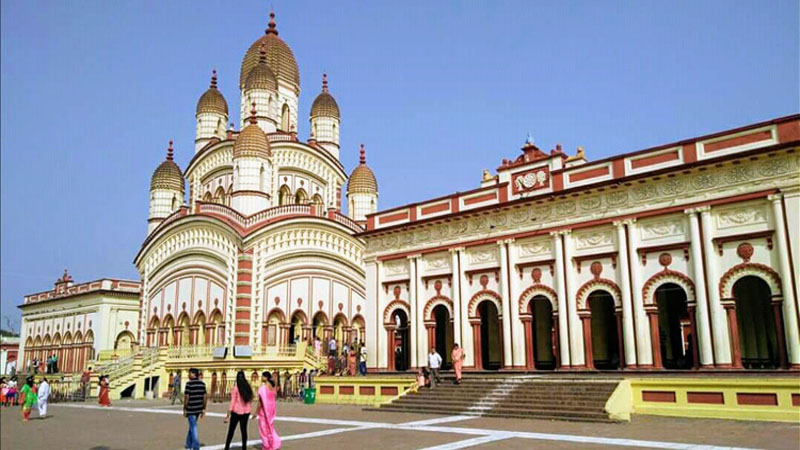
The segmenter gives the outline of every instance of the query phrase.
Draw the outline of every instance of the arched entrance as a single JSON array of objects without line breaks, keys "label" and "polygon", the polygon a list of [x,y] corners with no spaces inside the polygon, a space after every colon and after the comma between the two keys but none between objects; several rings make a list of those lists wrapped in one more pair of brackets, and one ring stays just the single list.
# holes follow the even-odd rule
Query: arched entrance
[{"label": "arched entrance", "polygon": [[480,353],[476,355],[480,358],[481,368],[489,370],[499,370],[502,366],[501,324],[498,310],[493,301],[486,300],[478,304],[477,310],[480,320],[480,334],[479,347]]},{"label": "arched entrance", "polygon": [[345,343],[350,344],[352,342],[347,342],[348,340],[347,332],[348,324],[347,318],[343,314],[339,313],[334,317],[333,324],[334,329],[333,331],[334,337],[339,344],[338,348],[341,349]]},{"label": "arched entrance", "polygon": [[739,345],[743,367],[749,369],[773,369],[781,366],[783,348],[781,340],[786,338],[782,335],[782,326],[779,335],[775,312],[772,303],[772,295],[769,285],[759,277],[750,275],[743,277],[734,283],[733,288],[738,329]]},{"label": "arched entrance", "polygon": [[694,363],[693,359],[694,349],[693,337],[686,292],[682,287],[672,283],[665,283],[657,288],[654,295],[658,313],[659,349],[663,367],[667,369],[689,369],[693,367]]},{"label": "arched entrance", "polygon": [[587,354],[587,360],[591,357],[594,367],[601,370],[615,370],[620,368],[620,357],[621,353],[618,321],[615,311],[613,297],[607,291],[597,290],[588,295],[587,303],[590,311],[591,355]]},{"label": "arched entrance", "polygon": [[448,310],[445,305],[440,304],[435,307],[432,312],[435,321],[433,337],[433,341],[436,351],[443,359],[442,369],[449,370],[452,365],[452,359],[449,351],[453,348],[454,336],[453,324]]},{"label": "arched entrance", "polygon": [[306,317],[303,312],[298,310],[292,316],[290,324],[289,333],[289,344],[292,345],[302,340],[303,327],[306,323]]},{"label": "arched entrance", "polygon": [[318,311],[314,316],[312,323],[312,337],[319,338],[321,342],[324,342],[324,334],[325,328],[328,324],[328,319],[324,312]]},{"label": "arched entrance", "polygon": [[114,349],[118,351],[128,351],[132,349],[132,345],[135,339],[132,333],[128,331],[122,331],[117,337],[115,341]]},{"label": "arched entrance", "polygon": [[390,369],[393,365],[394,370],[401,371],[409,370],[410,364],[410,360],[409,323],[407,313],[401,309],[397,309],[391,313],[390,333],[388,333],[390,338]]},{"label": "arched entrance", "polygon": [[548,298],[542,295],[536,295],[529,303],[528,310],[531,316],[530,325],[531,347],[533,351],[533,359],[534,367],[539,370],[554,370],[557,364],[553,345],[555,337],[554,321],[552,304]]}]

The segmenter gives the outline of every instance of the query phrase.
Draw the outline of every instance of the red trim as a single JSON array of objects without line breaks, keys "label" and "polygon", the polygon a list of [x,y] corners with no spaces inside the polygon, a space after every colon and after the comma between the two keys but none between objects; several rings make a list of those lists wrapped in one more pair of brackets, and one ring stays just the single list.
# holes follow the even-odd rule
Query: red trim
[{"label": "red trim", "polygon": [[390,222],[394,222],[396,221],[408,219],[409,215],[407,210],[402,212],[386,216],[382,216],[378,217],[379,224]]},{"label": "red trim", "polygon": [[778,406],[778,401],[777,394],[773,393],[742,393],[736,392],[737,402],[740,405],[749,405],[772,406]]},{"label": "red trim", "polygon": [[671,161],[675,161],[680,159],[680,155],[679,148],[671,151],[651,156],[647,156],[630,160],[631,169],[636,169],[649,166]]},{"label": "red trim", "polygon": [[582,171],[576,173],[572,172],[567,172],[569,182],[572,183],[602,176],[609,175],[610,166],[605,166],[603,167],[599,167]]},{"label": "red trim", "polygon": [[762,131],[721,140],[710,143],[704,144],[704,150],[706,153],[710,153],[728,148],[769,140],[772,138],[772,130],[764,130]]},{"label": "red trim", "polygon": [[464,205],[469,205],[497,199],[497,192],[493,192],[478,196],[467,198],[463,200]]},{"label": "red trim", "polygon": [[642,391],[642,400],[649,402],[676,403],[676,393],[673,391]]},{"label": "red trim", "polygon": [[450,202],[441,203],[434,205],[420,208],[420,214],[423,216],[439,212],[446,211],[450,211],[450,205]]}]

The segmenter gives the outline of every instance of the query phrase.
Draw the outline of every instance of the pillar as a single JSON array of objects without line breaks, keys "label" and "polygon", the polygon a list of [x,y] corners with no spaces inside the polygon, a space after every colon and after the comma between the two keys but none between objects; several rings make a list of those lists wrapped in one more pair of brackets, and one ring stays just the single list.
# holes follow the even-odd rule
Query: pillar
[{"label": "pillar", "polygon": [[518,249],[514,244],[513,240],[509,240],[508,247],[508,263],[510,314],[506,320],[510,319],[511,341],[512,365],[517,368],[522,368],[526,367],[526,349],[525,332],[520,317],[518,301],[522,291],[521,284],[521,280],[516,269],[518,260]]},{"label": "pillar", "polygon": [[528,370],[533,370],[535,366],[535,352],[533,339],[532,326],[532,316],[522,316],[521,319],[524,328],[525,338],[525,351],[526,349],[525,368]]},{"label": "pillar", "polygon": [[508,252],[507,246],[512,240],[499,241],[500,259],[500,277],[502,309],[501,313],[503,318],[501,322],[503,358],[503,368],[509,367],[513,365],[511,346],[511,314],[509,285]]},{"label": "pillar", "polygon": [[394,332],[396,325],[391,324],[385,326],[387,339],[387,353],[388,357],[387,364],[387,371],[395,371],[394,345]]},{"label": "pillar", "polygon": [[553,238],[553,246],[555,258],[555,281],[557,294],[558,326],[559,330],[558,337],[558,345],[560,352],[560,361],[562,366],[570,366],[570,351],[567,321],[569,316],[567,306],[566,281],[564,257],[561,232],[551,232],[550,234]]},{"label": "pillar", "polygon": [[738,325],[736,308],[735,307],[735,301],[731,299],[726,301],[722,305],[726,313],[728,326],[731,339],[732,353],[732,367],[738,369],[742,368],[741,351],[739,339]]},{"label": "pillar", "polygon": [[564,252],[564,261],[566,268],[564,272],[565,282],[565,295],[567,306],[568,319],[567,323],[570,334],[570,350],[571,366],[576,367],[580,367],[588,363],[589,357],[585,357],[584,352],[584,343],[583,328],[577,307],[577,299],[575,298],[577,287],[575,282],[570,275],[575,273],[572,263],[573,245],[570,231],[562,231],[562,237]]},{"label": "pillar", "polygon": [[580,316],[582,326],[584,343],[583,341],[585,356],[585,367],[588,369],[594,369],[593,361],[592,348],[591,319],[591,313],[588,311],[581,311]]},{"label": "pillar", "polygon": [[413,368],[419,367],[417,364],[418,342],[421,338],[417,335],[421,333],[422,323],[417,312],[417,278],[416,255],[407,257],[409,268],[409,307],[410,315],[409,320],[410,350],[410,366]]},{"label": "pillar", "polygon": [[777,243],[779,266],[781,281],[781,290],[784,298],[783,305],[783,314],[785,335],[779,335],[779,341],[784,339],[788,351],[789,361],[794,368],[800,368],[800,330],[798,323],[796,306],[797,296],[793,288],[792,280],[793,276],[790,264],[790,255],[788,242],[786,234],[786,223],[783,209],[782,194],[776,194],[768,197],[772,205],[773,215],[775,226],[775,234]]},{"label": "pillar", "polygon": [[625,361],[625,366],[636,366],[636,351],[634,334],[633,313],[631,294],[627,235],[625,227],[629,221],[617,221],[613,223],[616,227],[620,278],[621,283],[620,287],[622,296],[621,300],[622,306],[622,340],[625,353],[620,353],[620,359]]},{"label": "pillar", "polygon": [[693,280],[696,288],[695,291],[697,307],[696,323],[698,344],[699,362],[701,367],[713,367],[714,363],[714,355],[711,341],[710,318],[709,307],[707,295],[706,280],[704,270],[704,263],[698,213],[696,209],[690,209],[685,211],[689,218],[690,226],[690,242],[692,273]]},{"label": "pillar", "polygon": [[[618,355],[624,355],[626,350],[628,350],[628,344],[624,341],[623,322],[623,312],[621,308],[615,310],[617,326]],[[624,360],[621,356],[619,368],[621,369],[628,366],[627,365]]]},{"label": "pillar", "polygon": [[473,354],[474,364],[474,368],[478,370],[482,370],[481,343],[480,319],[470,319],[470,323],[472,327],[473,341],[473,346],[474,350]]},{"label": "pillar", "polygon": [[210,346],[214,346],[215,342],[213,338],[214,332],[214,325],[215,324],[211,323],[205,325],[205,331],[204,335],[205,339],[205,345]]},{"label": "pillar", "polygon": [[461,316],[461,285],[460,283],[461,279],[459,267],[459,253],[462,249],[450,249],[451,259],[451,296],[453,303],[453,319],[454,341],[460,345],[463,345],[463,340],[461,331],[462,327]]},{"label": "pillar", "polygon": [[465,357],[464,365],[469,366],[469,365],[476,366],[474,359],[474,340],[470,328],[471,319],[469,317],[468,303],[471,297],[464,294],[469,292],[464,265],[462,262],[464,258],[464,248],[457,249],[459,263],[458,274],[460,289],[460,316],[462,327],[462,346]]},{"label": "pillar", "polygon": [[783,321],[782,305],[786,300],[781,301],[780,299],[773,299],[772,302],[773,312],[777,334],[778,350],[780,363],[780,367],[783,368],[787,367],[787,355],[784,341],[781,337],[785,336],[784,332]]},{"label": "pillar", "polygon": [[654,356],[651,350],[651,335],[648,333],[649,323],[644,305],[645,300],[642,296],[644,277],[642,270],[641,260],[638,256],[637,250],[640,245],[640,231],[638,225],[635,220],[631,220],[628,224],[628,250],[632,290],[631,295],[633,306],[633,315],[636,343],[636,350],[637,364],[639,367],[652,365]]},{"label": "pillar", "polygon": [[696,306],[693,304],[688,304],[687,307],[687,312],[689,317],[690,325],[692,351],[693,365],[693,369],[698,369],[700,365],[699,349],[696,320]]},{"label": "pillar", "polygon": [[659,314],[657,305],[648,305],[646,312],[649,320],[650,338],[652,349],[652,353],[653,369],[663,369],[660,344]]},{"label": "pillar", "polygon": [[708,283],[710,283],[708,291],[708,301],[712,324],[715,360],[718,367],[731,367],[732,360],[731,355],[731,339],[725,314],[721,301],[718,285],[720,279],[718,263],[714,249],[712,227],[712,218],[709,206],[699,208],[705,253],[705,263]]},{"label": "pillar", "polygon": [[[427,343],[429,348],[435,348],[436,344],[435,335],[436,337],[436,332],[435,323],[428,322],[424,324],[427,332]],[[444,361],[446,359],[446,355],[441,355]]]}]

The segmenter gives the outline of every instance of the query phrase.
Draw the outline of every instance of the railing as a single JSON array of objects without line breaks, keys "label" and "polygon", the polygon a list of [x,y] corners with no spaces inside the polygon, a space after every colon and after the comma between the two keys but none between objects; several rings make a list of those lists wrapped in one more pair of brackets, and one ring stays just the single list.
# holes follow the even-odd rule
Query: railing
[{"label": "railing", "polygon": [[112,361],[116,359],[127,357],[134,353],[132,349],[125,350],[103,350],[98,353],[96,360],[99,361]]},{"label": "railing", "polygon": [[213,355],[214,347],[212,346],[180,346],[176,347],[172,347],[168,348],[167,353],[168,359],[185,359],[206,358]]},{"label": "railing", "polygon": [[89,389],[89,385],[83,385],[80,380],[70,379],[68,380],[53,380],[49,382],[51,390],[49,401],[53,403],[66,402],[81,402],[86,400]]},{"label": "railing", "polygon": [[298,350],[296,345],[289,345],[285,346],[263,346],[254,348],[253,356],[273,357],[286,358],[294,358],[298,356]]},{"label": "railing", "polygon": [[160,349],[157,347],[150,348],[144,348],[142,351],[142,368],[148,367],[156,363],[159,359]]},{"label": "railing", "polygon": [[296,142],[297,140],[296,134],[289,133],[278,131],[272,133],[268,133],[267,136],[269,142]]},{"label": "railing", "polygon": [[327,215],[323,207],[319,205],[304,204],[296,204],[284,205],[268,208],[249,216],[245,216],[227,206],[215,203],[208,203],[200,201],[196,201],[196,212],[216,215],[228,220],[232,224],[244,230],[252,228],[263,223],[272,221],[279,218],[287,216],[307,216],[327,218],[345,226],[355,232],[361,232],[365,229],[355,221],[337,212],[333,213],[332,217]]}]

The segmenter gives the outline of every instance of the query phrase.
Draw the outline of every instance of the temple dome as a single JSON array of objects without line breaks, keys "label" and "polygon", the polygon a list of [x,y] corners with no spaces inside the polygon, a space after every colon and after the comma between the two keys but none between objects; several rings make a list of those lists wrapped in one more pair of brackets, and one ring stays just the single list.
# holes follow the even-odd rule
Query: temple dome
[{"label": "temple dome", "polygon": [[338,105],[334,97],[329,92],[327,84],[327,75],[323,73],[323,84],[321,93],[317,96],[312,104],[311,111],[311,117],[322,116],[329,117],[340,118],[340,113]]},{"label": "temple dome", "polygon": [[151,178],[150,190],[159,189],[166,189],[178,191],[184,194],[184,180],[182,172],[178,165],[174,162],[173,153],[173,142],[169,140],[169,145],[166,158],[155,170]]},{"label": "temple dome", "polygon": [[365,148],[362,143],[360,151],[360,163],[352,172],[349,178],[347,189],[348,194],[360,193],[377,194],[378,188],[376,178],[373,172],[366,164]]},{"label": "temple dome", "polygon": [[263,45],[266,54],[266,61],[275,76],[277,80],[286,82],[294,86],[296,90],[299,94],[300,84],[299,68],[291,49],[278,35],[274,18],[274,13],[270,13],[270,19],[269,26],[265,31],[265,35],[256,40],[247,51],[242,62],[240,76],[240,88],[244,88],[248,76],[253,69],[258,65],[259,59],[259,52]]},{"label": "temple dome", "polygon": [[244,156],[254,156],[267,159],[271,157],[271,152],[268,138],[261,128],[257,125],[255,103],[253,103],[253,108],[251,111],[250,122],[239,134],[234,144],[233,151],[233,158]]},{"label": "temple dome", "polygon": [[198,101],[196,109],[196,114],[207,113],[215,113],[227,116],[228,114],[228,108],[227,103],[223,95],[217,88],[217,81],[216,70],[212,71],[211,85],[201,96]]}]

